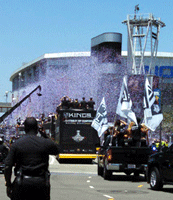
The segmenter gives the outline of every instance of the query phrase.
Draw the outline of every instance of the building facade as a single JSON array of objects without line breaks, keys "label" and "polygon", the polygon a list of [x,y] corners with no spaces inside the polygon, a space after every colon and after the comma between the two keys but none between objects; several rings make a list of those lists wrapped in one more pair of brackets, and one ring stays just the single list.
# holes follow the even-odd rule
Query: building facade
[{"label": "building facade", "polygon": [[[56,107],[60,102],[61,97],[68,95],[69,98],[81,100],[84,96],[88,101],[91,96],[95,102],[95,108],[97,109],[103,97],[105,97],[109,121],[113,121],[120,92],[123,76],[131,73],[127,67],[127,52],[121,50],[122,35],[118,33],[105,33],[91,39],[91,52],[80,52],[58,53],[45,54],[42,56],[24,65],[18,69],[11,75],[10,80],[12,83],[12,104],[14,105],[36,87],[41,84],[42,92],[41,98],[34,94],[28,99],[12,114],[11,119],[16,120],[19,118],[24,118],[27,116],[39,116],[40,113],[45,113],[45,115],[56,112]],[[163,97],[162,100],[164,103],[166,109],[170,109],[173,104],[172,95],[173,97],[173,53],[158,52],[155,62],[154,75],[159,77],[160,86]],[[146,52],[144,59],[145,67],[145,71],[147,72],[150,60],[150,55]]]}]

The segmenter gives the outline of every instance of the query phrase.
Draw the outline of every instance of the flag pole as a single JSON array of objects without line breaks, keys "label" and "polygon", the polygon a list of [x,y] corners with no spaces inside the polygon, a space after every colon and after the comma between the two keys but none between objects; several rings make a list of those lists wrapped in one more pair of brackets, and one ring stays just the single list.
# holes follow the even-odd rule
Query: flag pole
[{"label": "flag pole", "polygon": [[[162,137],[162,121],[160,124],[160,140],[159,147],[159,151],[161,151]],[[163,80],[163,76],[161,76],[161,88],[160,86],[161,92],[161,103],[160,105],[161,109],[161,113],[162,111],[162,88]]]}]

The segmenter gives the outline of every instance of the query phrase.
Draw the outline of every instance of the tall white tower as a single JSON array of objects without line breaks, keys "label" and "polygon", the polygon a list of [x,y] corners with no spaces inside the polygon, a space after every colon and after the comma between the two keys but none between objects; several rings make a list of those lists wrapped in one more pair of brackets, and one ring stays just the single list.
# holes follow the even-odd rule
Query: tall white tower
[{"label": "tall white tower", "polygon": [[153,74],[154,64],[157,53],[159,37],[160,29],[166,25],[159,19],[161,18],[154,18],[153,14],[136,14],[139,10],[139,5],[135,6],[135,13],[132,15],[128,15],[126,20],[125,20],[121,23],[123,23],[127,25],[128,37],[128,49],[127,66],[130,70],[132,74],[144,74],[144,56],[149,54],[150,58],[149,64],[150,62],[148,74]]}]

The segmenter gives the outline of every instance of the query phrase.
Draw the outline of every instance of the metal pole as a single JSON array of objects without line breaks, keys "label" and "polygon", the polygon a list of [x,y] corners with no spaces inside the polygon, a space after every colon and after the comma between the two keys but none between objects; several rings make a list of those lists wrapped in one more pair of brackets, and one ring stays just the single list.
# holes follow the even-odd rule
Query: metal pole
[{"label": "metal pole", "polygon": [[[21,101],[16,104],[9,110],[0,117],[0,123],[9,115],[18,107],[29,97],[30,97],[30,95],[36,91],[38,88],[40,92],[41,90],[41,86],[40,85],[38,86],[32,91],[21,100]],[[40,96],[40,93],[38,93],[38,96]]]},{"label": "metal pole", "polygon": [[[162,121],[160,124],[160,140],[159,147],[159,151],[161,151],[162,137]],[[163,82],[163,75],[161,78],[161,88],[160,86],[161,94],[161,105],[160,103],[161,109],[161,113],[162,111],[162,90],[163,86],[162,88]]]}]

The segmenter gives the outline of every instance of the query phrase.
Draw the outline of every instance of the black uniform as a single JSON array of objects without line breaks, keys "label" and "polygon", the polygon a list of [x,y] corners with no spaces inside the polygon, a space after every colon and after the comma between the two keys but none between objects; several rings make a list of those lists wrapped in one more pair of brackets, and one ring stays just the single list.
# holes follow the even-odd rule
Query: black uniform
[{"label": "black uniform", "polygon": [[94,109],[95,102],[94,102],[92,98],[89,98],[91,99],[87,102],[89,110],[90,109]]},{"label": "black uniform", "polygon": [[74,99],[76,100],[73,102],[73,108],[78,109],[79,108],[79,104],[78,99]]},{"label": "black uniform", "polygon": [[65,97],[64,97],[61,103],[62,109],[68,109],[70,105],[70,100]]},{"label": "black uniform", "polygon": [[125,125],[122,125],[118,127],[117,130],[119,133],[117,134],[117,138],[118,146],[124,146],[124,138],[126,127]]},{"label": "black uniform", "polygon": [[49,155],[58,155],[58,150],[57,146],[53,141],[48,138],[38,137],[31,131],[23,137],[18,140],[13,144],[7,157],[5,162],[6,166],[5,175],[6,183],[7,187],[11,185],[11,180],[12,167],[15,166],[15,175],[16,177],[12,185],[12,193],[11,200],[24,200],[28,199],[33,200],[35,199],[48,200],[50,199],[50,185],[48,167]]},{"label": "black uniform", "polygon": [[81,106],[82,109],[86,109],[87,107],[87,101],[86,103],[85,98],[82,98],[84,99],[80,102]]}]

